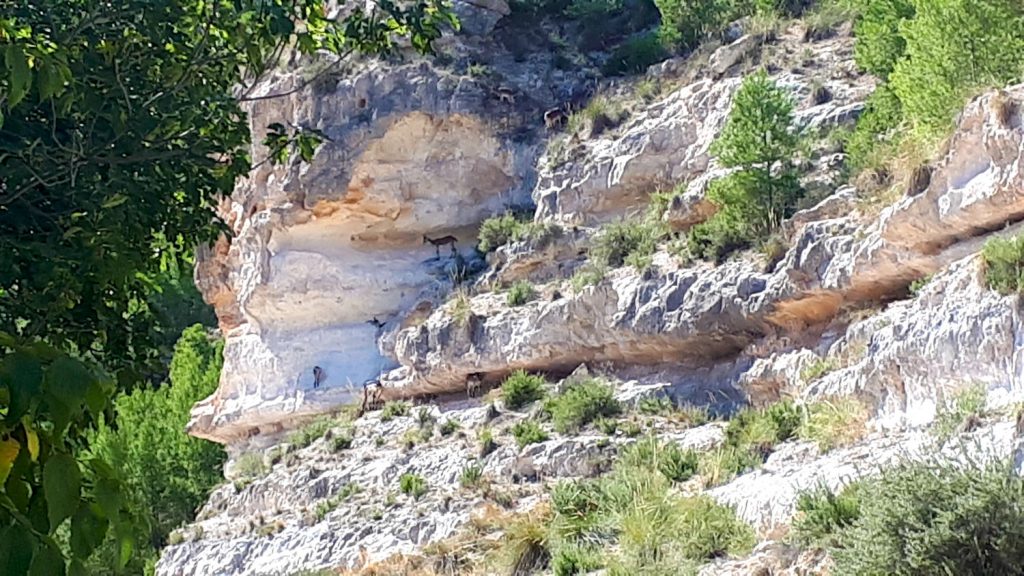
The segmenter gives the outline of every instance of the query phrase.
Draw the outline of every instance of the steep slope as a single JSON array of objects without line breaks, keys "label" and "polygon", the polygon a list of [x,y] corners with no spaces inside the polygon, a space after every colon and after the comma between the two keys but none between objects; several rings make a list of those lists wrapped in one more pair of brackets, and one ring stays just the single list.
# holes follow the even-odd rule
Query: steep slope
[{"label": "steep slope", "polygon": [[[678,232],[708,219],[717,208],[705,198],[708,183],[724,174],[709,154],[743,72],[760,60],[798,102],[797,127],[823,136],[855,120],[874,82],[856,73],[847,30],[819,41],[794,25],[774,41],[745,35],[715,51],[702,67],[681,59],[652,67],[645,81],[659,83],[662,93],[645,101],[621,86],[603,86],[602,110],[565,134],[542,129],[543,111],[557,96],[510,104],[523,111],[512,130],[495,106],[506,106],[484,84],[425,64],[370,67],[321,94],[297,94],[288,106],[253,111],[263,124],[279,117],[323,127],[333,140],[309,166],[262,171],[224,206],[236,235],[204,256],[196,277],[228,333],[224,373],[217,394],[196,406],[189,432],[230,446],[229,479],[161,557],[158,574],[286,575],[313,568],[408,574],[494,573],[494,550],[517,521],[545,522],[555,481],[600,476],[645,433],[701,456],[701,469],[673,492],[710,497],[752,527],[760,543],[747,558],[706,562],[700,574],[821,574],[830,560],[783,542],[801,493],[823,484],[835,489],[901,461],[1021,459],[1015,406],[1024,400],[1024,328],[1020,298],[988,289],[979,252],[986,241],[1024,231],[1024,85],[986,93],[969,102],[927,183],[877,209],[836,174],[843,153],[822,136],[804,161],[806,183],[821,199],[784,223],[786,249],[774,259],[749,251],[717,264],[688,262],[663,242],[643,272],[624,264],[587,283],[573,282],[609,223],[629,220],[647,209],[652,193],[684,183],[657,216]],[[711,464],[729,448],[725,422],[742,405],[770,406],[785,398],[807,411],[857,405],[827,442],[801,431],[764,450],[763,461],[720,476]],[[606,381],[622,408],[567,430],[541,405],[511,408],[496,391],[479,400],[466,383],[497,384],[518,368],[546,375],[546,396],[561,399],[580,382]],[[532,196],[534,237],[513,240],[483,260],[472,248],[480,221],[527,203]],[[361,383],[373,377],[383,384],[384,411],[352,414],[362,399]],[[980,408],[943,431],[950,407],[967,391],[980,395]],[[513,281],[532,282],[535,297],[511,306],[506,286]],[[438,254],[421,237],[455,235],[458,254]],[[612,105],[631,108],[628,119],[595,130],[594,118],[612,116]],[[544,69],[524,76],[509,71],[505,81],[541,82],[558,74]],[[313,389],[312,366],[327,369],[323,386]],[[527,423],[536,425],[533,442],[520,445]],[[410,412],[400,398],[426,403]],[[460,275],[475,268],[482,273],[473,282]],[[365,321],[387,320],[381,331]]]}]

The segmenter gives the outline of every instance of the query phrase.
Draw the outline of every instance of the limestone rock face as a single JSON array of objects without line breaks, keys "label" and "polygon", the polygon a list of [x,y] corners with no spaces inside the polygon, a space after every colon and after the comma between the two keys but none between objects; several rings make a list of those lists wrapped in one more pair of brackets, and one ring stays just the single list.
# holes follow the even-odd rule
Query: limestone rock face
[{"label": "limestone rock face", "polygon": [[[677,234],[711,217],[716,209],[705,194],[711,181],[726,175],[709,153],[749,61],[782,56],[772,75],[797,101],[796,129],[819,132],[853,123],[874,83],[855,71],[852,40],[842,31],[805,49],[802,29],[770,42],[742,34],[737,31],[708,63],[678,59],[656,66],[648,76],[666,82],[664,95],[632,105],[628,122],[589,137],[545,133],[540,113],[572,96],[584,74],[548,67],[549,55],[488,54],[491,74],[463,74],[427,63],[361,63],[341,80],[329,74],[296,91],[322,62],[299,62],[253,92],[257,96],[290,93],[250,105],[255,142],[272,121],[319,129],[329,138],[310,164],[262,165],[220,207],[233,235],[200,250],[195,282],[216,310],[226,338],[224,371],[217,393],[195,406],[189,433],[229,444],[228,482],[214,491],[194,524],[179,531],[181,542],[164,550],[157,571],[160,576],[289,574],[302,569],[359,569],[398,554],[424,554],[428,544],[462,538],[488,523],[500,525],[486,540],[500,539],[504,516],[547,507],[551,483],[600,475],[643,433],[702,454],[724,444],[728,417],[742,406],[790,398],[799,404],[853,396],[865,406],[867,421],[859,438],[827,453],[811,442],[791,440],[774,447],[763,466],[707,490],[699,474],[678,486],[683,494],[703,493],[732,508],[763,540],[750,556],[708,562],[700,574],[822,574],[830,558],[782,544],[800,493],[823,483],[835,489],[903,460],[937,457],[959,461],[967,442],[975,459],[1024,458],[1010,407],[1024,400],[1024,313],[1019,296],[1003,296],[986,287],[979,253],[986,240],[1024,232],[1024,85],[986,94],[966,106],[948,147],[906,194],[872,215],[857,190],[833,179],[845,158],[836,147],[812,151],[813,188],[822,200],[783,223],[784,254],[769,261],[753,249],[716,264],[685,261],[664,241],[641,272],[628,264],[571,279],[591,267],[603,224],[637,215],[653,191],[686,183],[661,218]],[[512,411],[492,388],[517,368],[544,375],[549,398],[593,377],[609,382],[624,414],[568,434],[556,430],[539,403]],[[365,380],[383,382],[384,399],[423,402],[398,417],[373,410],[342,422],[304,448],[286,433],[311,418],[359,401]],[[509,34],[497,21],[510,10],[505,0],[457,0],[466,35],[442,39],[457,57],[490,46],[488,35]],[[482,256],[474,250],[480,221],[531,201],[537,204],[530,236]],[[986,413],[943,445],[929,428],[958,392],[975,387],[985,395]],[[537,292],[527,303],[510,304],[507,285],[527,279]],[[514,428],[525,421],[543,429],[546,439],[521,446]],[[428,490],[418,497],[402,493],[402,476],[420,475]],[[572,151],[560,165],[543,140],[558,138]],[[245,477],[246,457],[264,462],[265,473]],[[667,85],[686,68],[697,78]],[[436,249],[424,239],[454,238]],[[686,404],[692,412],[660,410]],[[484,391],[466,387],[480,378]]]},{"label": "limestone rock face", "polygon": [[578,160],[573,160],[549,170],[542,168],[533,194],[537,207],[537,218],[569,224],[591,224],[609,221],[636,207],[644,205],[651,190],[689,179],[705,171],[710,161],[710,146],[727,117],[732,96],[739,83],[737,78],[716,81],[706,80],[682,88],[629,121],[621,133],[585,142]]},{"label": "limestone rock face", "polygon": [[[332,86],[306,89],[284,98],[258,102],[251,111],[254,128],[277,122],[316,127],[329,137],[310,165],[263,166],[224,205],[223,213],[235,236],[200,254],[197,283],[216,308],[227,337],[221,386],[213,397],[197,406],[190,433],[224,442],[350,401],[363,383],[394,365],[378,351],[373,317],[385,323],[424,300],[434,300],[448,288],[454,253],[450,244],[434,249],[423,237],[454,236],[463,267],[473,259],[474,225],[525,194],[524,176],[535,152],[528,142],[514,143],[501,133],[487,109],[490,96],[480,85],[422,64],[391,68],[372,67]],[[297,80],[288,74],[261,88],[267,95],[285,91]],[[314,389],[313,366],[324,370],[323,383]]]}]

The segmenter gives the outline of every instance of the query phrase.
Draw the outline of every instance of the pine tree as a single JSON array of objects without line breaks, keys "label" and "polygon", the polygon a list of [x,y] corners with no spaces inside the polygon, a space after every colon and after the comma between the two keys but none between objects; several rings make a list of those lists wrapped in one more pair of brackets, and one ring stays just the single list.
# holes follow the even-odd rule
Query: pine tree
[{"label": "pine tree", "polygon": [[788,216],[801,193],[793,158],[799,145],[799,136],[791,128],[793,117],[793,101],[785,91],[781,89],[762,71],[747,78],[735,96],[732,112],[724,129],[712,148],[722,166],[740,170],[712,187],[712,199],[739,213],[744,221],[749,223],[755,235],[760,236],[773,231],[784,217]]}]

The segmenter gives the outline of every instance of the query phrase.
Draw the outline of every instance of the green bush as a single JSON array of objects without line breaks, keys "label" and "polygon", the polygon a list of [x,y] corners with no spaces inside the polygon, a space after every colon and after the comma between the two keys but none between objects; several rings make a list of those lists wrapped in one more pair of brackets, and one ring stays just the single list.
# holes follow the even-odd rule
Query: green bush
[{"label": "green bush", "polygon": [[655,0],[655,4],[661,14],[661,26],[659,33],[663,42],[689,49],[695,48],[700,42],[723,29],[738,14],[731,0]]},{"label": "green bush", "polygon": [[427,492],[427,484],[425,479],[421,476],[410,473],[404,473],[399,480],[400,489],[403,494],[409,495],[418,500],[423,495]]},{"label": "green bush", "polygon": [[478,235],[478,249],[484,253],[490,252],[514,240],[521,232],[524,222],[511,213],[506,213],[501,216],[489,218],[482,223]]},{"label": "green bush", "polygon": [[478,454],[480,458],[484,458],[495,450],[498,446],[493,437],[492,431],[488,428],[485,428],[478,434],[479,448]]},{"label": "green bush", "polygon": [[332,437],[329,442],[329,447],[331,452],[339,452],[351,448],[353,441],[352,431],[347,431]]},{"label": "green bush", "polygon": [[738,447],[734,445],[727,444],[702,454],[699,458],[698,470],[703,481],[706,486],[717,486],[728,482],[740,474],[758,467],[763,463],[763,456],[753,450],[748,446]]},{"label": "green bush", "polygon": [[880,85],[870,96],[853,132],[844,142],[844,149],[847,154],[849,166],[855,172],[867,169],[882,170],[886,168],[886,164],[895,153],[896,144],[899,139],[896,131],[903,118],[902,106],[898,97],[885,85]]},{"label": "green bush", "polygon": [[662,226],[645,220],[637,220],[609,224],[604,227],[601,233],[594,239],[594,243],[590,250],[590,258],[600,267],[619,267],[628,263],[639,269],[645,268],[656,249],[658,240],[666,234]]},{"label": "green bush", "polygon": [[516,307],[521,306],[536,298],[537,294],[531,283],[525,280],[521,280],[514,283],[510,288],[507,294],[506,302],[509,307]]},{"label": "green bush", "polygon": [[452,419],[448,419],[439,427],[439,431],[442,436],[448,436],[452,434],[457,431],[460,427],[459,421]]},{"label": "green bush", "polygon": [[913,17],[915,12],[913,0],[853,0],[860,15],[855,24],[855,35],[857,39],[855,46],[855,59],[861,69],[882,78],[887,78],[892,71],[897,61],[902,58],[906,50],[906,41],[900,33],[900,26],[904,21]]},{"label": "green bush", "polygon": [[406,416],[409,412],[409,404],[403,401],[387,402],[381,411],[380,420],[386,422],[391,420],[396,417]]},{"label": "green bush", "polygon": [[795,437],[803,420],[800,410],[790,402],[784,401],[762,408],[745,408],[733,416],[726,428],[726,445],[700,455],[698,467],[705,484],[712,486],[727,482],[738,474],[760,466],[778,443]]},{"label": "green bush", "polygon": [[631,466],[644,467],[658,471],[671,481],[676,482],[682,482],[688,480],[697,472],[699,459],[697,454],[691,450],[683,450],[672,442],[662,443],[654,436],[648,436],[623,449],[619,462],[625,466]]},{"label": "green bush", "polygon": [[596,380],[589,380],[572,385],[560,395],[549,400],[545,406],[545,410],[550,414],[556,430],[562,433],[574,432],[598,418],[616,416],[622,412],[622,405],[613,397],[613,390],[611,386]]},{"label": "green bush", "polygon": [[[754,236],[749,229],[748,225],[733,213],[726,212],[717,214],[708,220],[692,227],[688,233],[686,249],[689,256],[720,263],[724,261],[726,257],[734,252],[747,248],[752,245]],[[713,186],[719,185],[713,182]]]},{"label": "green bush", "polygon": [[726,430],[726,439],[729,444],[739,447],[749,446],[767,452],[776,444],[794,437],[802,421],[802,416],[799,409],[792,402],[782,401],[771,405],[765,408],[744,408],[730,420]]},{"label": "green bush", "polygon": [[859,518],[848,528],[838,532],[833,553],[836,576],[872,574],[953,574],[964,576],[1018,575],[1024,573],[1024,481],[1012,471],[1008,462],[981,467],[925,463],[903,465],[885,472],[877,480],[865,482],[861,489]]},{"label": "green bush", "polygon": [[551,559],[551,567],[555,576],[580,576],[596,570],[602,567],[601,550],[596,547],[576,544],[571,544],[557,548]]},{"label": "green bush", "polygon": [[254,480],[262,477],[269,472],[264,462],[263,456],[257,452],[247,452],[240,455],[235,461],[231,468],[234,476],[245,482]]},{"label": "green bush", "polygon": [[476,464],[465,466],[460,475],[460,485],[464,488],[473,488],[479,486],[482,479],[482,469]]},{"label": "green bush", "polygon": [[[144,519],[138,530],[143,536],[137,539],[145,545],[131,567],[141,572],[144,563],[155,558],[155,548],[163,544],[172,530],[192,520],[197,509],[206,499],[211,489],[221,481],[225,453],[220,445],[189,436],[184,431],[194,403],[209,396],[217,388],[222,362],[223,342],[209,338],[203,325],[195,325],[183,331],[175,346],[169,372],[169,382],[156,389],[138,389],[129,394],[121,394],[114,401],[116,427],[101,425],[90,442],[90,450],[116,468],[124,482],[123,496],[136,504],[135,511]],[[117,563],[119,542],[111,535],[93,557],[93,561],[109,567]],[[255,477],[264,473],[262,457],[253,454],[252,462]]]},{"label": "green bush", "polygon": [[995,238],[988,241],[984,246],[982,253],[985,282],[989,288],[1005,295],[1017,293],[1024,294],[1024,233],[1016,238],[1008,239]]},{"label": "green bush", "polygon": [[297,448],[303,448],[309,445],[316,440],[324,436],[337,422],[331,417],[319,417],[299,428],[299,430],[288,435],[287,441]]},{"label": "green bush", "polygon": [[665,48],[660,37],[654,33],[648,32],[638,36],[634,36],[616,48],[611,54],[603,67],[603,73],[607,76],[614,76],[640,73],[645,71],[651,65],[661,61],[668,57],[668,52]]},{"label": "green bush", "polygon": [[835,535],[841,530],[853,524],[860,516],[860,500],[858,492],[858,484],[852,484],[837,494],[823,486],[801,494],[797,501],[797,513],[793,522],[793,537],[801,546],[812,546],[823,548],[836,545]]},{"label": "green bush", "polygon": [[506,406],[511,409],[518,409],[543,398],[545,381],[541,376],[529,374],[523,370],[516,370],[502,383],[502,397]]},{"label": "green bush", "polygon": [[593,263],[589,263],[576,270],[570,281],[571,286],[575,292],[578,292],[587,286],[593,286],[599,284],[604,278],[607,272],[607,266],[599,265]]},{"label": "green bush", "polygon": [[530,444],[538,443],[546,441],[548,437],[547,433],[535,422],[531,420],[526,420],[516,423],[513,427],[511,431],[520,449]]},{"label": "green bush", "polygon": [[902,23],[899,29],[906,42],[906,55],[896,63],[888,82],[900,100],[913,134],[922,142],[933,142],[945,136],[952,128],[954,119],[968,98],[981,88],[1004,85],[1021,77],[1024,60],[1024,4],[1016,0],[915,0],[916,15]]}]

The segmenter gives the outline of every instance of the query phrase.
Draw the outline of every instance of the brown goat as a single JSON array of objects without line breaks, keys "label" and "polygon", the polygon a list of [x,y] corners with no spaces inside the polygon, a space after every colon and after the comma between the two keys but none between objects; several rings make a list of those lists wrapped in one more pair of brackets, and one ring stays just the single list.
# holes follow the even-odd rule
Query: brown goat
[{"label": "brown goat", "polygon": [[545,127],[550,130],[554,130],[567,122],[568,118],[568,115],[563,106],[561,106],[547,110],[544,114],[544,119]]},{"label": "brown goat", "polygon": [[479,396],[482,388],[482,379],[480,374],[473,373],[468,377],[466,382],[467,398],[475,398]]},{"label": "brown goat", "polygon": [[423,235],[423,244],[431,243],[435,248],[437,257],[439,257],[439,248],[443,245],[451,245],[453,255],[456,251],[456,246],[457,238],[451,235],[446,236],[434,239],[427,237],[429,236]]}]

